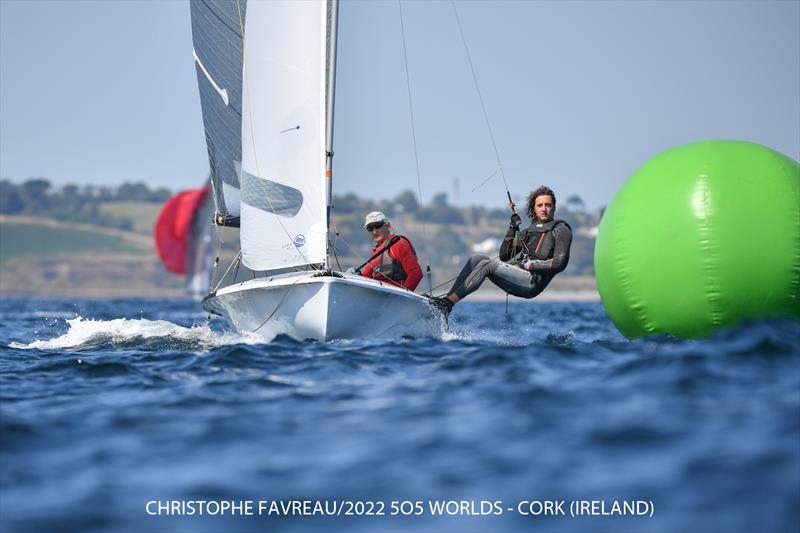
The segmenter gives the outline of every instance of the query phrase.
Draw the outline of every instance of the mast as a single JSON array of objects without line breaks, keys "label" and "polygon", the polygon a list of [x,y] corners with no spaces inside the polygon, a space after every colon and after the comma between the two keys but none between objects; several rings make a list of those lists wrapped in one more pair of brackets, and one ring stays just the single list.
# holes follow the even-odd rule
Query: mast
[{"label": "mast", "polygon": [[331,220],[332,188],[333,140],[336,58],[336,47],[338,30],[337,26],[338,18],[338,0],[328,0],[328,13],[327,22],[329,26],[328,71],[326,93],[326,128],[325,151],[326,158],[325,173],[326,205],[326,241],[325,270],[330,270],[331,266],[330,233]]}]

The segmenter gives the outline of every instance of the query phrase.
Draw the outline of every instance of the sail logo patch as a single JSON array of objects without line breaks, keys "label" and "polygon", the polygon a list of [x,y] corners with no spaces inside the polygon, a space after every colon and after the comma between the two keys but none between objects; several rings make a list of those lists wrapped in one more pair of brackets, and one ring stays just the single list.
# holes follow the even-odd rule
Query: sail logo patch
[{"label": "sail logo patch", "polygon": [[305,243],[305,236],[301,234],[297,234],[294,239],[294,243],[295,247],[299,248],[303,246]]}]

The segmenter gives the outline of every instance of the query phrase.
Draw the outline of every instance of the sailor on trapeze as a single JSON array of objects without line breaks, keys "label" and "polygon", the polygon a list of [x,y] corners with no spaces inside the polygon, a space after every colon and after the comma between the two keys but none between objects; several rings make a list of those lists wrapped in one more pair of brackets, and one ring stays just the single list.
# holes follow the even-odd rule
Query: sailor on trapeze
[{"label": "sailor on trapeze", "polygon": [[541,293],[555,276],[566,268],[572,239],[572,230],[564,220],[554,219],[556,204],[555,194],[549,187],[541,186],[532,192],[527,198],[527,210],[532,223],[525,231],[520,230],[521,217],[513,211],[508,231],[501,245],[499,256],[494,258],[478,254],[471,256],[462,269],[446,296],[430,298],[430,303],[447,317],[455,304],[479,288],[485,279],[489,279],[508,294],[529,299]]}]

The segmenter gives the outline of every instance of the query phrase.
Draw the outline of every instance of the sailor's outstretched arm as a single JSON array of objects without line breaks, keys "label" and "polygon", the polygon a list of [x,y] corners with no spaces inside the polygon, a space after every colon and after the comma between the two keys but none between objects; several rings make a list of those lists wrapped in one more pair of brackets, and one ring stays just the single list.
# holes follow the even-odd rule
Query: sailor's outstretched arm
[{"label": "sailor's outstretched arm", "polygon": [[501,245],[499,253],[499,257],[501,261],[506,262],[515,256],[520,251],[513,246],[515,238],[519,231],[519,224],[521,221],[520,217],[515,212],[512,216],[510,225]]}]

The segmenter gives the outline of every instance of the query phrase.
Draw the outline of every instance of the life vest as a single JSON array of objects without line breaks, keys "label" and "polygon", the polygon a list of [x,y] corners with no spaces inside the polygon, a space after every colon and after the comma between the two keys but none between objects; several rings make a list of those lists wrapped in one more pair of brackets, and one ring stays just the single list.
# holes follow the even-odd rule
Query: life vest
[{"label": "life vest", "polygon": [[544,260],[553,258],[555,244],[555,239],[552,233],[554,228],[560,224],[564,224],[571,230],[570,226],[563,220],[555,219],[545,223],[534,222],[526,229],[523,235],[524,251],[529,259],[537,259]]},{"label": "life vest", "polygon": [[[389,255],[392,246],[402,238],[408,243],[416,258],[416,252],[410,241],[405,237],[401,235],[394,235],[391,240],[392,243],[386,251],[380,255],[380,262],[377,267],[373,266],[372,273],[372,277],[378,279],[388,279],[399,282],[403,281],[407,278],[407,274],[399,260],[394,258]],[[385,246],[384,243],[379,246]]]}]

